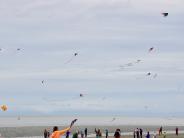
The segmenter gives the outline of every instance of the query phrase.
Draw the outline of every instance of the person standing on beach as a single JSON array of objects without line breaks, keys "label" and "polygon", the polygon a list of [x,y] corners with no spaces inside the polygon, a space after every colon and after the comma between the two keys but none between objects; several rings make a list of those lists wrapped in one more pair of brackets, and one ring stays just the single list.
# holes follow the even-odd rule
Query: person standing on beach
[{"label": "person standing on beach", "polygon": [[75,119],[71,122],[70,127],[66,128],[62,130],[58,130],[58,127],[56,126],[53,127],[53,133],[52,133],[50,138],[59,138],[72,128],[72,127],[77,120],[78,119]]},{"label": "person standing on beach", "polygon": [[97,131],[95,127],[96,138],[101,138],[102,136],[101,130],[99,128]]},{"label": "person standing on beach", "polygon": [[50,137],[50,130],[47,130],[47,134],[48,138]]},{"label": "person standing on beach", "polygon": [[134,138],[136,138],[136,130],[134,130],[133,135]]},{"label": "person standing on beach", "polygon": [[139,129],[137,127],[136,132],[136,134],[137,138],[139,138]]},{"label": "person standing on beach", "polygon": [[114,133],[114,138],[120,138],[121,136],[120,131],[115,130],[117,131]]},{"label": "person standing on beach", "polygon": [[164,138],[166,138],[166,132],[164,132],[163,137]]},{"label": "person standing on beach", "polygon": [[66,138],[69,138],[70,132],[68,130],[66,133]]},{"label": "person standing on beach", "polygon": [[72,138],[78,138],[78,136],[79,132],[77,131],[74,133],[73,134]]},{"label": "person standing on beach", "polygon": [[108,130],[107,129],[105,130],[106,138],[108,138]]},{"label": "person standing on beach", "polygon": [[98,133],[96,128],[95,127],[96,138],[98,138]]},{"label": "person standing on beach", "polygon": [[99,138],[103,137],[102,136],[102,133],[100,129],[98,129]]},{"label": "person standing on beach", "polygon": [[48,138],[48,132],[45,128],[44,133],[44,138]]},{"label": "person standing on beach", "polygon": [[178,137],[178,131],[179,131],[178,127],[176,127],[176,134]]},{"label": "person standing on beach", "polygon": [[162,133],[162,125],[159,130],[159,135],[163,134]]},{"label": "person standing on beach", "polygon": [[82,129],[80,132],[81,136],[81,138],[84,138],[84,134]]},{"label": "person standing on beach", "polygon": [[140,138],[142,138],[143,131],[140,127],[139,132],[140,130]]},{"label": "person standing on beach", "polygon": [[148,130],[146,137],[146,138],[150,138],[150,135]]},{"label": "person standing on beach", "polygon": [[154,138],[156,138],[156,132],[154,132],[153,137]]},{"label": "person standing on beach", "polygon": [[86,127],[84,131],[85,135],[85,138],[87,138],[87,129]]}]

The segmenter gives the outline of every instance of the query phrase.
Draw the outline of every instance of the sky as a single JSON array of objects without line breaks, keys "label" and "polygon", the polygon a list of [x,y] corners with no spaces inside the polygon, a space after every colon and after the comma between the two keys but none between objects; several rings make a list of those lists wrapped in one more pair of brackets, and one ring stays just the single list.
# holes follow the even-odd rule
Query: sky
[{"label": "sky", "polygon": [[[19,0],[15,1],[9,0],[0,0],[0,66],[0,105],[6,104],[9,109],[5,112],[0,112],[0,116],[15,115],[97,115],[146,116],[173,116],[184,117],[184,111],[181,109],[184,104],[184,88],[183,84],[184,80],[184,18],[183,0],[86,0]],[[163,17],[162,12],[169,12],[168,17]],[[133,66],[121,67],[133,62]],[[150,47],[154,47],[153,51],[149,52]],[[75,57],[74,53],[79,53]],[[150,72],[150,76],[145,75]],[[84,96],[80,97],[81,92]],[[135,62],[141,60],[138,64]]]}]

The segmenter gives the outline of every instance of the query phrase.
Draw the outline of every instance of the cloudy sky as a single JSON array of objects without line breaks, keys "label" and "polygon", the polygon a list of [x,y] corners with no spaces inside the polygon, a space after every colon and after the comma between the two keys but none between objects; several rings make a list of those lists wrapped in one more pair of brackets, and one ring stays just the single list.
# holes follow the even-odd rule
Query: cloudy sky
[{"label": "cloudy sky", "polygon": [[[184,0],[85,0],[0,0],[0,62],[0,104],[7,104],[9,110],[0,114],[1,115],[62,115],[66,114],[73,115],[120,115],[143,116],[184,116],[184,111],[182,110],[184,103],[184,88],[183,84],[184,80],[184,17]],[[162,16],[163,11],[170,13],[166,18]],[[119,67],[133,62],[133,66]],[[153,52],[148,52],[150,47],[154,47]],[[85,96],[81,98],[78,96],[81,92]],[[77,56],[72,56],[77,52]],[[145,75],[150,72],[150,76]],[[142,62],[136,63],[137,60]],[[21,48],[18,52],[17,48]]]}]

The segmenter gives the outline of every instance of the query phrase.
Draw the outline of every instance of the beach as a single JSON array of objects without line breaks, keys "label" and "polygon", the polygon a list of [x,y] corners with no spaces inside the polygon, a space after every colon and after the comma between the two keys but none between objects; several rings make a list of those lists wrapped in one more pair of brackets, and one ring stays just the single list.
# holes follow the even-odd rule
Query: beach
[{"label": "beach", "polygon": [[83,130],[88,127],[88,137],[93,138],[95,137],[94,129],[97,128],[101,129],[104,137],[105,135],[105,129],[108,129],[109,133],[109,136],[113,136],[113,134],[117,128],[121,129],[122,134],[121,132],[122,137],[126,138],[133,137],[133,131],[137,128],[142,128],[143,130],[143,134],[146,134],[148,130],[152,135],[155,132],[159,133],[158,132],[159,127],[162,126],[163,128],[163,132],[166,132],[168,137],[170,137],[174,138],[175,130],[176,126],[179,127],[179,134],[183,134],[176,137],[178,138],[182,137],[184,138],[184,127],[183,122],[184,124],[183,118],[159,118],[127,117],[117,117],[113,122],[112,119],[113,117],[70,117],[72,116],[68,117],[64,116],[66,117],[21,117],[19,121],[16,117],[1,117],[0,120],[0,132],[2,137],[42,137],[44,129],[48,129],[51,133],[52,131],[53,126],[59,126],[59,129],[63,129],[69,125],[71,120],[75,118],[78,118],[78,121],[72,129],[71,132],[72,133],[78,130],[79,131]]},{"label": "beach", "polygon": [[[43,138],[43,134],[40,133],[40,135],[36,136],[35,135],[34,131],[35,132],[36,132],[34,128],[32,130],[32,134],[31,132],[29,136],[28,133],[24,132],[20,133],[22,131],[14,131],[14,134],[16,133],[15,132],[18,134],[15,135],[14,136],[12,132],[10,136],[10,131],[8,131],[8,135],[2,136],[0,137],[3,138],[7,137],[10,138]],[[184,138],[184,133],[180,134],[177,136],[174,134],[167,133],[166,136],[168,138]],[[123,138],[133,138],[133,135],[131,134],[126,134],[122,133],[121,136]],[[87,138],[96,138],[95,135],[96,134],[92,134],[87,136],[89,137]],[[157,138],[163,138],[163,135],[160,135],[160,137],[157,133]],[[114,138],[111,133],[110,136],[107,138]],[[102,138],[105,138],[105,134],[102,134]],[[151,138],[152,138],[153,134],[149,134],[151,135]],[[70,138],[72,138],[72,135],[70,135]],[[142,136],[145,137],[145,134]],[[65,138],[65,136],[61,137],[64,138]],[[79,138],[81,138],[80,136],[79,134]],[[25,128],[24,130],[26,130]],[[41,132],[43,132],[42,130]]]}]

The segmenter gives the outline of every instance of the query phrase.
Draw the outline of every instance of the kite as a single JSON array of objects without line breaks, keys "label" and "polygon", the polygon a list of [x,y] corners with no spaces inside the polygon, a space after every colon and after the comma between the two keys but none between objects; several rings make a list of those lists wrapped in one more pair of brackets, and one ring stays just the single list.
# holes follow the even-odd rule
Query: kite
[{"label": "kite", "polygon": [[2,111],[6,111],[8,109],[6,105],[2,105],[1,107]]},{"label": "kite", "polygon": [[133,66],[133,63],[126,63],[128,64],[124,64],[127,66]]},{"label": "kite", "polygon": [[74,55],[66,62],[64,63],[66,64],[70,63],[77,55],[78,57],[78,53],[74,53]]},{"label": "kite", "polygon": [[78,119],[75,119],[71,122],[70,127],[71,128]]},{"label": "kite", "polygon": [[142,61],[139,59],[137,60],[133,62],[132,62],[122,65],[118,66],[120,67],[120,72],[122,68],[123,69],[126,67],[130,67],[135,65],[136,64],[140,63]]},{"label": "kite", "polygon": [[136,77],[136,79],[141,79],[149,76],[150,77],[154,79],[159,75],[156,73],[154,74],[150,72],[146,73],[144,76]]},{"label": "kite", "polygon": [[149,72],[148,71],[147,76],[150,76],[152,74]]},{"label": "kite", "polygon": [[85,95],[81,94],[80,93],[80,97],[83,97]]},{"label": "kite", "polygon": [[116,120],[116,118],[114,118],[110,121],[112,122]]},{"label": "kite", "polygon": [[43,79],[41,83],[44,84],[44,80]]},{"label": "kite", "polygon": [[142,61],[139,59],[134,63],[140,63]]},{"label": "kite", "polygon": [[154,49],[154,47],[151,47],[149,50],[149,52],[153,51]]},{"label": "kite", "polygon": [[154,74],[153,78],[156,78],[157,76],[157,74]]},{"label": "kite", "polygon": [[162,13],[163,17],[167,17],[168,15],[168,13]]}]

